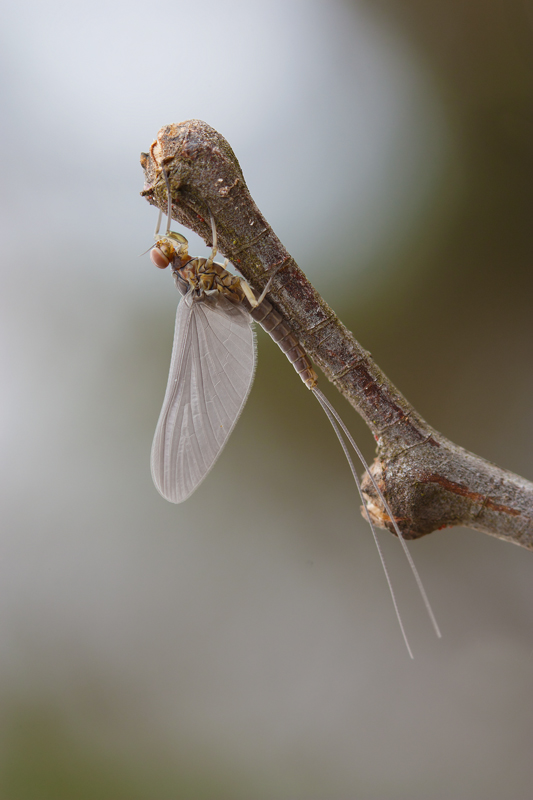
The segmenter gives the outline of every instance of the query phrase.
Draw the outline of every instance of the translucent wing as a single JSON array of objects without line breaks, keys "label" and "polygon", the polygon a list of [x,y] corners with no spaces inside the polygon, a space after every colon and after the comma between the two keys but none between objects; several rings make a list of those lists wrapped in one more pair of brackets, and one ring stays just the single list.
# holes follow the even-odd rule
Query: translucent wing
[{"label": "translucent wing", "polygon": [[255,340],[250,316],[243,308],[234,305],[221,295],[194,302],[188,294],[178,304],[172,357],[166,392],[152,447],[151,467],[154,484],[163,497],[171,502],[178,503],[188,498],[206,476],[223,448],[244,406],[253,381],[256,358]]}]

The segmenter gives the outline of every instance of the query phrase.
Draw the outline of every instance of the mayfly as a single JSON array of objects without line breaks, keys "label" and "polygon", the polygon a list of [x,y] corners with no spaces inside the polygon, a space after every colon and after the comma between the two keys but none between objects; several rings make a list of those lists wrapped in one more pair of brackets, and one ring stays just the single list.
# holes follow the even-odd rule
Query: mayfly
[{"label": "mayfly", "polygon": [[171,230],[171,196],[168,177],[163,169],[168,195],[168,221],[165,235],[159,235],[162,215],[160,211],[155,234],[155,244],[150,253],[152,262],[162,270],[171,264],[176,285],[182,296],[178,305],[170,369],[166,391],[152,446],[151,469],[154,484],[162,496],[170,502],[179,503],[187,499],[206,477],[227,441],[244,407],[253,382],[256,362],[256,349],[252,322],[256,321],[276,342],[324,410],[342,447],[365,509],[385,574],[402,634],[410,656],[412,655],[382,552],[348,447],[351,446],[367,472],[402,545],[436,633],[441,635],[425,591],[402,534],[385,499],[357,445],[339,415],[317,386],[317,376],[306,354],[283,318],[265,298],[270,283],[258,297],[245,280],[227,272],[228,259],[223,265],[214,261],[217,251],[216,227],[211,217],[213,245],[209,258],[189,256],[187,238]]}]

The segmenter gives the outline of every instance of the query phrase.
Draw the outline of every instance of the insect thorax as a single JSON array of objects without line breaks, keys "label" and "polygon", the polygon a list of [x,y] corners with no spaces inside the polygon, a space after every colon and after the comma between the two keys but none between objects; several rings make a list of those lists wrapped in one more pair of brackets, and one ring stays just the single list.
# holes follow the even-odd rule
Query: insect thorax
[{"label": "insect thorax", "polygon": [[218,292],[222,294],[234,304],[239,304],[243,301],[245,294],[242,288],[240,279],[226,270],[223,265],[204,258],[197,257],[189,260],[184,266],[175,268],[174,272],[181,280],[186,282],[195,295],[200,298],[209,293]]}]

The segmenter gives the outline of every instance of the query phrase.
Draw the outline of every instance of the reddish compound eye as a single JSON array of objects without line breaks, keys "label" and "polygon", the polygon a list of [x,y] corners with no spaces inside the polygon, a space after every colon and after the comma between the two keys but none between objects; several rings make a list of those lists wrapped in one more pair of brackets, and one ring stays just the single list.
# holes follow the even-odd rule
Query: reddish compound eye
[{"label": "reddish compound eye", "polygon": [[159,247],[153,247],[150,252],[150,257],[153,264],[157,267],[161,269],[165,269],[169,265],[170,261],[164,254]]}]

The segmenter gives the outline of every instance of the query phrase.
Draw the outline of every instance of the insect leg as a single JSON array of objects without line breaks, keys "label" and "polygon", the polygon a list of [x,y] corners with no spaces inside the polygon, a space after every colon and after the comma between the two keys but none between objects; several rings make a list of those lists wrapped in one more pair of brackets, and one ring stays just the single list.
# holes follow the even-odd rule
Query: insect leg
[{"label": "insect leg", "polygon": [[160,208],[159,210],[158,217],[156,227],[154,233],[154,239],[158,239],[156,238],[158,237],[162,219],[162,212]]},{"label": "insect leg", "polygon": [[217,253],[217,237],[216,226],[214,218],[210,211],[210,217],[212,233],[212,238],[213,244],[211,253],[206,262],[205,266],[208,268],[213,264],[215,257]]},{"label": "insect leg", "polygon": [[166,186],[167,190],[167,224],[166,235],[170,234],[171,226],[171,207],[172,203],[171,192],[170,184],[168,175],[165,169],[162,169],[162,171]]}]

